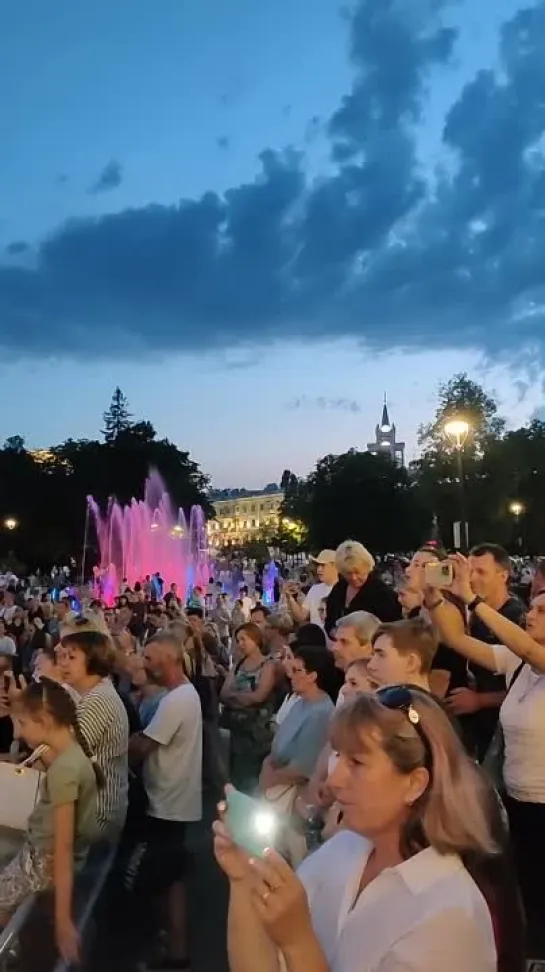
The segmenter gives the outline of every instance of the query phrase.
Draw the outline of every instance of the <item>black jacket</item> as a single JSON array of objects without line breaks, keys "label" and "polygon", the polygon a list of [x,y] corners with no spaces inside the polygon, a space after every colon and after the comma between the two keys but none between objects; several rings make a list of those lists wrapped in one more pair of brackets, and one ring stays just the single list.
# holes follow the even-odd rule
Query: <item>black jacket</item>
[{"label": "black jacket", "polygon": [[346,615],[359,611],[365,611],[374,615],[382,622],[401,620],[402,611],[395,591],[380,578],[377,573],[373,571],[369,576],[364,585],[359,589],[347,608],[345,604],[348,582],[342,577],[333,587],[327,599],[325,626],[326,632],[330,636],[339,620]]}]

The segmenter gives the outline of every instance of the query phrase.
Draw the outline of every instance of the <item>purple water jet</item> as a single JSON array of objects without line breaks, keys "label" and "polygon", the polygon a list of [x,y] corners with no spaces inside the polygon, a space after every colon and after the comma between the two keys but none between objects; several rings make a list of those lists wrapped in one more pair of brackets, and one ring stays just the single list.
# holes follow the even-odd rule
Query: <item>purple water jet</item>
[{"label": "purple water jet", "polygon": [[132,588],[137,581],[142,582],[146,576],[159,573],[164,581],[166,590],[171,583],[177,583],[179,595],[184,601],[188,592],[196,585],[206,588],[210,573],[205,514],[200,506],[192,506],[188,523],[182,509],[175,509],[160,474],[155,470],[151,470],[145,485],[144,500],[138,501],[133,498],[130,504],[122,506],[111,496],[104,516],[93,497],[88,496],[88,504],[94,520],[100,551],[100,574],[108,580],[108,601],[112,587],[118,594],[121,581],[124,577]]}]

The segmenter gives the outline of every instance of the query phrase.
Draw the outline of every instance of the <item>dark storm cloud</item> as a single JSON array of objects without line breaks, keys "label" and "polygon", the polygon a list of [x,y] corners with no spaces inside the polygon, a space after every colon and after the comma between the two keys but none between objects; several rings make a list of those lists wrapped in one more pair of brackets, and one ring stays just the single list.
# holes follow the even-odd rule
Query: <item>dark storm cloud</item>
[{"label": "dark storm cloud", "polygon": [[104,168],[99,175],[97,179],[90,188],[89,192],[93,194],[102,193],[114,190],[120,186],[123,180],[123,167],[117,160],[111,160]]},{"label": "dark storm cloud", "polygon": [[531,342],[542,344],[545,297],[545,165],[542,140],[545,132],[545,0],[520,12],[501,30],[501,72],[481,71],[464,89],[444,120],[445,172],[432,183],[425,180],[416,158],[415,133],[422,120],[431,71],[447,63],[452,53],[456,34],[443,20],[448,0],[360,0],[350,21],[350,53],[354,69],[354,84],[327,125],[335,173],[309,184],[303,158],[295,152],[263,151],[255,180],[220,195],[211,192],[169,207],[156,205],[65,225],[40,245],[36,269],[0,268],[0,321],[11,346],[24,334],[25,345],[92,355],[171,349],[218,350],[239,345],[265,345],[272,340],[350,336],[362,339],[368,348],[474,346],[494,354],[520,352]]},{"label": "dark storm cloud", "polygon": [[29,244],[23,241],[14,241],[6,246],[5,250],[8,255],[20,255],[26,252],[29,248]]}]

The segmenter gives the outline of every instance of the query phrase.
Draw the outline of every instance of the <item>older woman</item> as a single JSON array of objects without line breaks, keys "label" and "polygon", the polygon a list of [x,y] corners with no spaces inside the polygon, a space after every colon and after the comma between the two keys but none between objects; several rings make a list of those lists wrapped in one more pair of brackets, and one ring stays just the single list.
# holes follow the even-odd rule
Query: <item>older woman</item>
[{"label": "older woman", "polygon": [[[402,969],[423,972],[497,972],[498,959],[493,920],[504,914],[497,898],[485,899],[477,866],[499,858],[499,848],[491,821],[490,791],[480,770],[465,753],[448,717],[428,694],[397,685],[372,695],[360,695],[337,712],[333,728],[333,742],[340,755],[331,781],[349,829],[337,835],[303,863],[296,876],[279,854],[267,850],[262,859],[250,858],[231,841],[227,824],[219,821],[214,825],[216,858],[231,882],[228,945],[231,972],[250,972],[258,955],[260,972],[278,972],[280,952],[288,972],[398,972]],[[521,956],[510,968],[523,968]]]},{"label": "older woman", "polygon": [[128,756],[129,724],[126,709],[112,681],[115,664],[115,651],[110,637],[83,617],[78,628],[77,618],[61,632],[61,645],[58,652],[60,671],[63,681],[78,693],[79,699],[77,707],[80,728],[105,778],[105,786],[99,791],[97,811],[98,824],[105,838],[116,838],[122,830],[126,816],[128,797]]},{"label": "older woman", "polygon": [[339,620],[347,614],[359,611],[365,611],[375,615],[383,622],[398,620],[403,615],[395,591],[387,586],[375,573],[375,561],[371,554],[361,543],[349,540],[341,544],[336,550],[336,564],[340,576],[327,598],[325,624],[326,633],[331,636]]},{"label": "older woman", "polygon": [[255,624],[248,622],[241,626],[235,634],[236,646],[239,660],[228,676],[220,695],[224,707],[222,719],[224,727],[230,729],[230,779],[240,790],[251,792],[256,789],[263,761],[270,751],[273,733],[272,726],[275,699],[276,671],[275,662],[264,654],[264,642],[262,630]]},{"label": "older woman", "polygon": [[308,781],[314,770],[321,751],[326,741],[334,706],[330,696],[333,662],[326,648],[311,645],[293,645],[288,673],[296,700],[289,712],[278,728],[272,744],[271,754],[264,760],[260,777],[260,789],[264,792],[276,785],[299,785]]}]

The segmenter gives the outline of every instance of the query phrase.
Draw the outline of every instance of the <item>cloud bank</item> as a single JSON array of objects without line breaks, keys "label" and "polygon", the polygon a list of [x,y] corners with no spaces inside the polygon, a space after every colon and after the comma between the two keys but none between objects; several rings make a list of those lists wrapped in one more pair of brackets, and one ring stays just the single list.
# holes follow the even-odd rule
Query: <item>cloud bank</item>
[{"label": "cloud bank", "polygon": [[286,407],[291,411],[295,411],[305,409],[349,412],[353,413],[357,413],[361,412],[361,406],[357,401],[343,398],[339,398],[335,399],[322,397],[310,398],[304,395],[291,400]]},{"label": "cloud bank", "polygon": [[[255,181],[170,206],[154,205],[63,225],[39,246],[33,269],[0,265],[0,340],[14,352],[35,349],[89,356],[241,346],[291,338],[315,340],[339,335],[361,339],[369,349],[474,347],[498,356],[532,344],[543,347],[543,312],[545,308],[545,57],[545,0],[521,10],[503,27],[499,40],[501,71],[483,70],[466,85],[444,120],[445,169],[431,180],[419,169],[415,146],[431,71],[447,64],[455,48],[456,32],[442,21],[448,0],[359,0],[349,20],[353,86],[326,125],[335,174],[309,183],[302,154],[264,149]],[[111,162],[97,182],[95,192],[115,187],[123,174]]]}]

